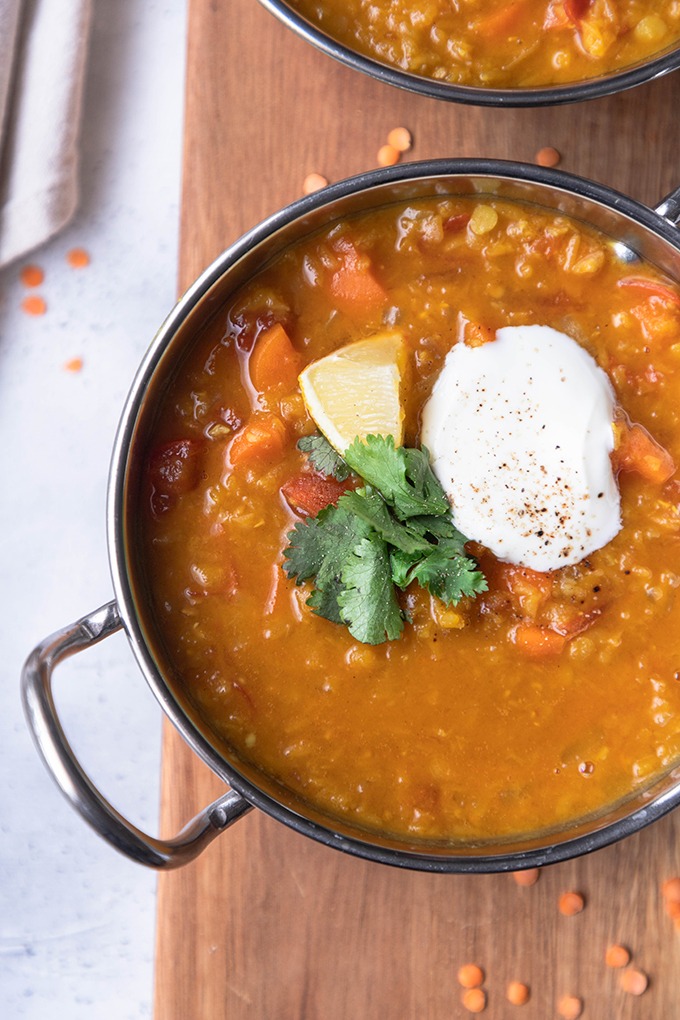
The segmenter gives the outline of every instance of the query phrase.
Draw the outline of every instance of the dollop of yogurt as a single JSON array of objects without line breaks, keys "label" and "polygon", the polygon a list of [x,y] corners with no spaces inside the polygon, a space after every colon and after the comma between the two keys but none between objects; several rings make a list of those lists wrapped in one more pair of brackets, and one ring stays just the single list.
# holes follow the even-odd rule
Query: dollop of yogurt
[{"label": "dollop of yogurt", "polygon": [[449,353],[423,412],[421,440],[431,454],[433,468],[450,500],[456,527],[468,538],[484,544],[501,560],[543,571],[574,564],[609,542],[621,528],[620,495],[609,457],[614,445],[615,394],[607,375],[574,339],[548,326],[529,325],[498,329],[495,340],[474,348],[459,342]]}]

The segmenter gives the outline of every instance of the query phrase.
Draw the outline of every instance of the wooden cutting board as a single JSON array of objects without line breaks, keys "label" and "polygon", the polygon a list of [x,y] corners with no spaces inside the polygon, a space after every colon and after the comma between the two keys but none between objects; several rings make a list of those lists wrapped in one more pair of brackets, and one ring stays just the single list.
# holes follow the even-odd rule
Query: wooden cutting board
[{"label": "wooden cutting board", "polygon": [[[680,872],[680,813],[670,816],[627,841],[582,859],[544,869],[536,886],[520,889],[510,876],[443,876],[400,871],[348,857],[303,838],[256,811],[221,836],[196,863],[160,877],[156,982],[156,1020],[449,1020],[465,1017],[456,976],[460,965],[473,960],[485,968],[488,1020],[520,1016],[526,1020],[549,1020],[564,993],[582,997],[585,1017],[595,1020],[673,1020],[680,1015],[680,934],[664,911],[661,880]],[[194,0],[190,2],[180,284],[184,289],[223,248],[266,215],[300,196],[304,177],[314,170],[333,180],[371,168],[390,128],[405,124],[414,136],[409,158],[479,156],[531,161],[542,146],[555,146],[563,156],[560,167],[601,181],[652,205],[680,182],[680,74],[616,97],[567,107],[526,110],[494,110],[446,104],[405,93],[348,70],[302,43],[253,0]],[[167,726],[164,743],[162,825],[168,835],[220,792],[221,785]],[[604,965],[605,948],[611,940],[625,944],[651,981],[639,1000],[620,990],[617,973]],[[582,892],[587,906],[577,917],[562,917],[556,902],[565,889]],[[507,1004],[505,986],[515,979],[531,985],[531,1001],[521,1008]]]}]

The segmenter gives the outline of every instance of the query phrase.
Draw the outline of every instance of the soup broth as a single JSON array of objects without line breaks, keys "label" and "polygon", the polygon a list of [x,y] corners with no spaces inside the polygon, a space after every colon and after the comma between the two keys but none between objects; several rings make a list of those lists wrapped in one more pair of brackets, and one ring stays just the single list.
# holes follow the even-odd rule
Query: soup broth
[{"label": "soup broth", "polygon": [[[677,596],[680,579],[680,485],[673,472],[680,458],[680,290],[648,265],[623,263],[608,238],[566,217],[510,201],[481,196],[421,199],[343,220],[289,248],[227,302],[194,343],[164,395],[139,475],[140,572],[153,598],[153,624],[182,697],[190,701],[231,758],[252,764],[322,814],[399,839],[444,844],[477,843],[553,831],[624,800],[680,761],[680,643]],[[543,573],[500,561],[479,544],[467,546],[485,574],[489,590],[448,607],[414,583],[398,596],[406,621],[401,638],[367,645],[309,608],[310,583],[296,584],[282,569],[290,529],[336,497],[339,483],[316,472],[296,442],[316,431],[298,387],[300,369],[351,342],[396,329],[404,339],[405,359],[401,388],[406,446],[419,446],[422,410],[451,347],[466,341],[466,323],[482,324],[485,331],[537,323],[558,329],[578,342],[608,375],[625,418],[626,435],[613,455],[622,503],[622,528],[613,540],[578,564]]]},{"label": "soup broth", "polygon": [[455,0],[430,0],[416,4],[409,0],[290,0],[290,5],[321,30],[343,44],[381,62],[421,76],[453,84],[491,88],[529,88],[568,83],[616,72],[644,61],[680,40],[680,5],[674,0],[527,0]]}]

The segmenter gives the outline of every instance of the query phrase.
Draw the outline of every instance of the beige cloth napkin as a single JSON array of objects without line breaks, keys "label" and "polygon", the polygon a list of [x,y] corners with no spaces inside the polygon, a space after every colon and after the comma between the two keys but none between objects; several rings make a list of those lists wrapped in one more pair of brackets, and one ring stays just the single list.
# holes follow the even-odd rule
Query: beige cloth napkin
[{"label": "beige cloth napkin", "polygon": [[84,74],[92,0],[0,0],[0,267],[23,255],[48,239],[66,224],[76,208],[78,192],[78,140]]}]

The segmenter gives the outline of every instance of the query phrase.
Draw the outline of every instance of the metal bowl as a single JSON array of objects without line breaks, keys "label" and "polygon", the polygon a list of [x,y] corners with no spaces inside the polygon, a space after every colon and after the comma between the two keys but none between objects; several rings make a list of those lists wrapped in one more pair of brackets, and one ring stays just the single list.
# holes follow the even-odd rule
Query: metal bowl
[{"label": "metal bowl", "polygon": [[548,106],[599,98],[625,90],[662,76],[680,67],[680,44],[676,43],[649,59],[618,71],[582,80],[551,86],[508,89],[499,89],[458,85],[415,74],[358,52],[323,32],[298,13],[286,0],[260,0],[261,4],[303,39],[343,64],[388,84],[436,99],[472,105],[505,107]]},{"label": "metal bowl", "polygon": [[[376,170],[331,186],[301,200],[267,219],[219,256],[179,301],[154,338],[135,378],[122,415],[114,447],[109,482],[108,521],[109,552],[115,600],[44,640],[27,659],[22,678],[25,710],[37,746],[59,786],[83,817],[117,848],[138,861],[158,868],[175,867],[195,857],[215,836],[253,806],[324,844],[382,863],[435,872],[473,872],[504,871],[552,863],[597,849],[642,828],[680,803],[680,767],[607,812],[552,833],[481,846],[454,844],[432,846],[369,833],[319,813],[260,773],[229,755],[172,682],[172,664],[163,662],[135,552],[136,467],[169,377],[176,372],[193,337],[237,288],[286,247],[341,217],[418,197],[492,193],[496,197],[518,200],[590,223],[614,241],[623,260],[646,259],[680,282],[680,186],[653,210],[601,185],[557,171],[508,162],[471,160],[437,160]],[[188,744],[231,787],[227,793],[203,811],[173,840],[163,841],[144,834],[116,812],[87,778],[68,744],[57,715],[52,692],[52,673],[59,661],[124,628],[133,652],[156,698]]]}]

